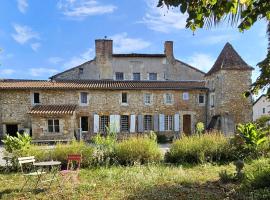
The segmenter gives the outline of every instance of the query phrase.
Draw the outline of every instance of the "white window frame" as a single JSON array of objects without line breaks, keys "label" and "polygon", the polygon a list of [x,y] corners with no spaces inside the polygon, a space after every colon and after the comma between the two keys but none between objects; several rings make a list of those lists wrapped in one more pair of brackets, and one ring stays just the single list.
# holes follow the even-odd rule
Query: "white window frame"
[{"label": "white window frame", "polygon": [[[153,99],[153,95],[150,93],[145,93],[144,95],[143,102],[144,100],[144,105],[152,105]],[[147,101],[146,103],[146,98],[149,94],[150,99],[149,97],[150,102]]]},{"label": "white window frame", "polygon": [[173,131],[174,129],[174,115],[165,115],[164,118],[164,130],[167,131]]},{"label": "white window frame", "polygon": [[[107,129],[106,131],[106,127],[109,128],[110,126],[110,116],[108,115],[100,115],[99,118],[99,129],[101,133],[106,133]],[[104,126],[101,126],[105,124],[107,124],[107,126],[103,127]],[[107,119],[108,120],[105,120],[105,116]],[[103,123],[102,121],[103,119]],[[104,123],[105,122],[107,123]]]},{"label": "white window frame", "polygon": [[183,92],[182,96],[183,100],[188,101],[189,99],[189,93],[187,92]]},{"label": "white window frame", "polygon": [[[46,132],[51,133],[55,133],[59,134],[61,132],[60,127],[60,119],[48,119],[47,121],[47,125],[48,131]],[[53,123],[52,128],[53,126],[53,131],[51,131],[53,132],[49,131],[49,120],[52,120]],[[58,126],[59,130],[57,133],[55,130],[55,121],[58,120]]]},{"label": "white window frame", "polygon": [[[125,76],[124,72],[115,72],[115,80],[120,80],[118,81],[125,80]],[[123,75],[123,79],[117,79],[117,75],[116,74],[118,73],[122,73]]]},{"label": "white window frame", "polygon": [[[121,92],[120,97],[120,101],[121,105],[126,106],[127,106],[129,101],[128,98],[128,93],[126,92]],[[127,97],[126,98],[127,102],[123,102],[122,100],[123,96],[123,93],[126,93]]]},{"label": "white window frame", "polygon": [[[143,118],[143,128],[144,132],[154,131],[153,130],[153,116],[151,115],[144,115]],[[151,125],[150,129],[147,129],[146,131],[146,126],[145,125],[150,122],[146,121],[148,122],[144,121],[146,120],[146,116],[150,116],[149,120],[150,118],[151,120],[151,124],[149,125]]]},{"label": "white window frame", "polygon": [[[198,104],[201,106],[205,105],[205,94],[199,94],[198,97]],[[203,96],[204,100],[203,103],[200,103],[200,96]]]},{"label": "white window frame", "polygon": [[[173,94],[169,93],[165,93],[164,96],[164,103],[167,105],[173,105],[174,101],[173,96]],[[171,101],[169,103],[168,101],[168,97],[170,96]]]},{"label": "white window frame", "polygon": [[[31,91],[31,101],[32,105],[40,105],[41,103],[41,93],[37,91],[33,91],[32,93]],[[39,103],[35,103],[34,100],[34,95],[35,93],[39,93]]]},{"label": "white window frame", "polygon": [[215,94],[210,94],[210,108],[214,108],[215,106]]},{"label": "white window frame", "polygon": [[[123,132],[129,132],[130,130],[130,116],[128,115],[121,115],[120,118],[120,131]],[[126,127],[127,125],[127,130],[123,130],[122,127],[122,117],[127,117],[127,122]]]},{"label": "white window frame", "polygon": [[[80,93],[79,91],[79,105],[81,106],[85,106],[89,105],[89,93],[85,91],[81,91]],[[82,98],[81,97],[82,93],[86,93],[87,95],[87,103],[82,103]]]}]

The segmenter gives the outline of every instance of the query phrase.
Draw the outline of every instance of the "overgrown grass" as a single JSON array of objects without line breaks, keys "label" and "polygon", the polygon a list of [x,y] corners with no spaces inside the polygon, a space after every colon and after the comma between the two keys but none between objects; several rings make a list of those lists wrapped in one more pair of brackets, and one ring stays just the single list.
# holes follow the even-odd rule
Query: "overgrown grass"
[{"label": "overgrown grass", "polygon": [[192,136],[186,137],[185,136],[180,139],[175,141],[171,146],[170,150],[166,156],[166,161],[172,163],[193,163],[218,162],[226,162],[230,161],[234,159],[234,154],[231,150],[228,138],[221,134],[217,133],[215,134],[205,134],[201,136],[196,135]]}]

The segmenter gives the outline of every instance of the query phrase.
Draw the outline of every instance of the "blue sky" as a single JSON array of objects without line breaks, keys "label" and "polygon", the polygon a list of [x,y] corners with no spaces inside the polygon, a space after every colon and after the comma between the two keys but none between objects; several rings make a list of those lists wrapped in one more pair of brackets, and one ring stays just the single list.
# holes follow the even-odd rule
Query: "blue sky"
[{"label": "blue sky", "polygon": [[[217,28],[197,30],[194,36],[190,30],[185,29],[185,15],[181,15],[176,8],[168,11],[165,7],[161,9],[155,7],[157,0],[136,0],[130,1],[116,0],[20,0],[1,0],[0,5],[0,49],[0,78],[45,79],[54,74],[82,63],[94,57],[94,40],[106,36],[114,40],[114,52],[121,53],[129,53],[133,52],[144,53],[162,53],[164,40],[174,40],[175,57],[206,72],[210,69],[226,42],[230,42],[246,62],[254,67],[265,57],[267,48],[266,27],[266,21],[258,22],[249,30],[242,33],[226,24],[221,25]],[[258,74],[257,66],[253,76],[253,81]]]}]

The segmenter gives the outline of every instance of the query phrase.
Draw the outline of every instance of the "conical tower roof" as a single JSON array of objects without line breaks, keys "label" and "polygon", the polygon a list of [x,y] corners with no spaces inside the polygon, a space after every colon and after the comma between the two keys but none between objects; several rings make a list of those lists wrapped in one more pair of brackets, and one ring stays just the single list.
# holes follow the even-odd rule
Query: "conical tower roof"
[{"label": "conical tower roof", "polygon": [[230,43],[226,43],[226,44],[220,54],[212,67],[206,75],[207,76],[212,74],[222,69],[225,70],[232,70],[230,69],[239,70],[253,70],[254,68],[248,65],[240,56],[232,46]]}]

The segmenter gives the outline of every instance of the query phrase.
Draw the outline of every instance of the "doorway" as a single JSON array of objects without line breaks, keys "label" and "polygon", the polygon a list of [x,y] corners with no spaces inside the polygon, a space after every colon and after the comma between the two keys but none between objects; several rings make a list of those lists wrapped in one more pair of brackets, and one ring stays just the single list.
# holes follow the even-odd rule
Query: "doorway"
[{"label": "doorway", "polygon": [[10,135],[11,136],[17,136],[18,128],[18,124],[6,124],[6,134]]},{"label": "doorway", "polygon": [[81,127],[80,125],[82,132],[88,132],[89,130],[88,121],[88,117],[86,116],[82,116],[81,119]]},{"label": "doorway", "polygon": [[185,114],[187,115],[183,115],[183,132],[187,135],[191,135],[191,115]]}]

